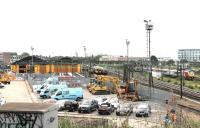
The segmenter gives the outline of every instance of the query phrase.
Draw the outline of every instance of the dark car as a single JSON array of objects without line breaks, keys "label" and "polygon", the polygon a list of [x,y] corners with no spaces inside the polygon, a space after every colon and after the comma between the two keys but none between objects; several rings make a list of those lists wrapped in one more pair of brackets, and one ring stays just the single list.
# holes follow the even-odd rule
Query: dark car
[{"label": "dark car", "polygon": [[98,104],[96,100],[84,100],[81,104],[80,106],[79,104],[78,111],[79,113],[84,112],[91,113],[93,111],[97,110],[98,106]]},{"label": "dark car", "polygon": [[77,111],[79,106],[79,103],[77,101],[67,100],[69,101],[65,101],[64,108],[64,110],[70,111],[74,112],[72,111]]},{"label": "dark car", "polygon": [[132,112],[133,114],[133,105],[130,104],[130,103],[127,103],[123,104],[119,104],[119,105],[116,111],[116,115],[118,116],[123,115],[127,116],[131,114]]},{"label": "dark car", "polygon": [[106,102],[107,103],[101,103],[103,104],[99,105],[98,112],[100,114],[108,114],[109,115],[114,112],[115,108],[113,107],[115,106],[110,103]]}]

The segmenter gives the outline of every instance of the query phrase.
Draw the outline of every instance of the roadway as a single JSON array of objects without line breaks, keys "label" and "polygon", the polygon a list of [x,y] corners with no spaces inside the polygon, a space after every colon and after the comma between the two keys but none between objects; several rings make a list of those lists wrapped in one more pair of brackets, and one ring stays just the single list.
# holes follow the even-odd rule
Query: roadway
[{"label": "roadway", "polygon": [[26,81],[12,81],[11,84],[9,84],[5,85],[5,87],[0,89],[0,92],[5,99],[7,103],[14,102],[23,102],[30,103],[37,102],[37,100],[35,96],[36,95],[32,93],[29,86],[24,82]]}]

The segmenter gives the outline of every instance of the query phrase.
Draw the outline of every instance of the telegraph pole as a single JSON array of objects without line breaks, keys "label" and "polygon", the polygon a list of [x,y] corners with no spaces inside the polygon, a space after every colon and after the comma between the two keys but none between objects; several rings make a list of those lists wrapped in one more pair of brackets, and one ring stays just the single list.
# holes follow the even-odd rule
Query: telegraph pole
[{"label": "telegraph pole", "polygon": [[126,40],[127,50],[127,65],[129,62],[129,48],[130,40],[129,42],[127,38]]},{"label": "telegraph pole", "polygon": [[150,20],[144,20],[145,24],[146,22],[146,27],[147,41],[148,52],[149,62],[149,79],[150,93],[150,99],[151,97],[151,88],[153,85],[152,69],[151,56],[151,44],[150,46],[151,42],[150,38],[151,40],[150,35],[150,34],[153,29],[153,25],[149,23],[152,21]]}]

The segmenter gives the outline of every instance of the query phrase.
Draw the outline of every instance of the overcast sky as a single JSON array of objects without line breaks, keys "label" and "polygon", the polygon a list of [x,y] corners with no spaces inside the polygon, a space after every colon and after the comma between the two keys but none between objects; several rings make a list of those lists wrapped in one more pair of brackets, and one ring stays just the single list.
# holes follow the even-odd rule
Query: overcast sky
[{"label": "overcast sky", "polygon": [[34,54],[51,55],[75,56],[75,53],[78,52],[78,56],[84,56],[83,46],[86,46],[87,55],[92,54],[126,55],[126,46],[125,39],[129,39],[130,43],[129,48],[130,52],[130,56],[139,57],[147,56],[146,44],[146,33],[144,20],[152,20],[154,27],[154,29],[151,34],[151,41],[152,54],[160,57],[169,57],[176,58],[177,56],[178,49],[194,48],[199,49],[200,47],[200,4],[199,0],[30,0],[0,0],[0,52],[3,52],[7,51],[20,53],[25,52],[31,53],[31,46],[34,46]]}]

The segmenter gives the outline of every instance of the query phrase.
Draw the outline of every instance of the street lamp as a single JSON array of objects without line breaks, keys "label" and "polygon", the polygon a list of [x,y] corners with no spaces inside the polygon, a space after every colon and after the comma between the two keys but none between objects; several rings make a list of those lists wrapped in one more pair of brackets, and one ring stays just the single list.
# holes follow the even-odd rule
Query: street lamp
[{"label": "street lamp", "polygon": [[[146,24],[146,29],[145,27],[146,31],[147,43],[147,52],[149,59],[149,69],[150,67],[149,76],[149,83],[150,89],[153,85],[152,70],[151,56],[150,41],[150,33],[152,29],[153,31],[153,26],[150,22],[152,21],[150,20],[144,20],[144,21]],[[151,91],[150,93],[150,98],[151,96]]]},{"label": "street lamp", "polygon": [[126,38],[127,51],[127,65],[129,61],[129,48],[130,40],[129,42]]},{"label": "street lamp", "polygon": [[84,50],[85,57],[86,59],[86,46],[83,46]]}]

